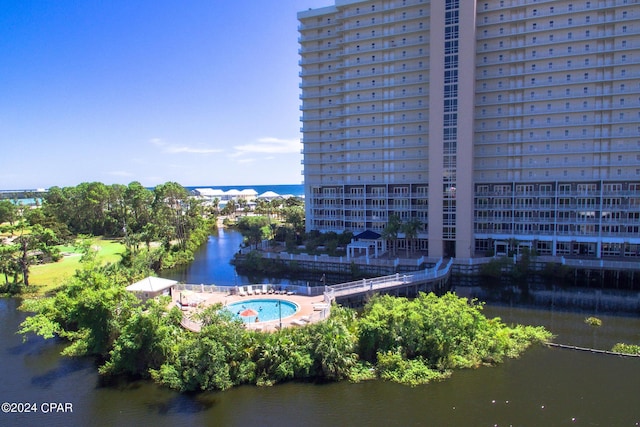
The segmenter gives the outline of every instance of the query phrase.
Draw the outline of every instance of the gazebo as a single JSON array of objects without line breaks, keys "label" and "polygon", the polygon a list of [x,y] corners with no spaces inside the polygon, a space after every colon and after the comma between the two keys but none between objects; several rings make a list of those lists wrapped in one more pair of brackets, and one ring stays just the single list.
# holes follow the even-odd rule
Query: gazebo
[{"label": "gazebo", "polygon": [[127,291],[133,292],[143,301],[162,295],[171,296],[173,288],[179,281],[155,277],[148,277],[126,287]]},{"label": "gazebo", "polygon": [[377,258],[380,253],[383,249],[383,245],[384,243],[381,238],[381,234],[375,232],[370,230],[367,230],[355,236],[347,246],[347,253],[348,259],[355,256],[357,250],[359,254],[363,249],[367,258],[370,256],[370,250],[373,249],[374,255]]}]

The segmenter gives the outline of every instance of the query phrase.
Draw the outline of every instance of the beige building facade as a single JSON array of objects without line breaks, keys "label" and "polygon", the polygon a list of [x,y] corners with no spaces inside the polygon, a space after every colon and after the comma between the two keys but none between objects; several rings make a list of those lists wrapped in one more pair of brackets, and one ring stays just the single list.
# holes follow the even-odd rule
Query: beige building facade
[{"label": "beige building facade", "polygon": [[400,242],[432,257],[449,256],[464,258],[516,251],[528,246],[539,254],[596,257],[639,257],[640,249],[640,6],[637,0],[504,0],[500,1],[428,0],[337,0],[333,6],[299,12],[302,120],[307,229],[312,230],[358,233],[367,230],[383,233],[391,217],[420,222],[415,238]]}]

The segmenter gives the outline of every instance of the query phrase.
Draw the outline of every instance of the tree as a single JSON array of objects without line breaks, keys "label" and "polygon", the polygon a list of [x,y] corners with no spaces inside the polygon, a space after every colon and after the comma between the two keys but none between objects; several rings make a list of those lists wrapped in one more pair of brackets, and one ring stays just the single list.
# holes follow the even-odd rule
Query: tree
[{"label": "tree", "polygon": [[220,211],[219,207],[220,201],[220,199],[216,197],[211,201],[211,205],[212,213],[217,216],[218,215]]},{"label": "tree", "polygon": [[104,375],[120,375],[149,376],[149,369],[158,369],[165,363],[172,348],[184,332],[180,322],[183,315],[177,307],[167,311],[165,300],[150,299],[144,306],[140,305],[132,308],[129,320],[122,327],[109,352],[109,358],[100,369],[100,373]]},{"label": "tree", "polygon": [[39,225],[44,228],[52,230],[60,243],[69,242],[72,238],[71,234],[67,225],[61,222],[56,218],[41,208],[36,209],[25,209],[22,214],[27,223],[32,226]]},{"label": "tree", "polygon": [[291,206],[283,208],[284,219],[286,223],[291,225],[294,231],[298,235],[304,233],[305,227],[305,212],[303,207],[297,206]]},{"label": "tree", "polygon": [[64,349],[63,354],[77,356],[90,355],[106,357],[124,325],[130,320],[133,309],[141,302],[130,292],[126,291],[125,286],[142,277],[132,277],[127,270],[111,265],[102,266],[97,263],[94,256],[90,256],[91,248],[86,246],[88,256],[82,258],[81,267],[54,296],[28,300],[23,303],[23,310],[36,314],[28,316],[21,325],[19,332],[23,334],[34,333],[45,338],[60,337],[71,343]]},{"label": "tree", "polygon": [[284,206],[287,207],[293,207],[295,206],[300,207],[304,207],[304,200],[298,197],[287,197],[284,201]]},{"label": "tree", "polygon": [[276,218],[280,218],[281,214],[281,209],[283,204],[283,200],[279,198],[276,198],[268,202],[270,209],[270,210]]},{"label": "tree", "polygon": [[222,310],[220,305],[208,307],[200,315],[202,328],[198,336],[183,334],[177,339],[168,355],[166,363],[162,364],[159,369],[151,369],[151,375],[157,381],[172,388],[182,391],[209,390],[224,390],[236,385],[253,381],[255,373],[255,365],[252,360],[253,352],[253,336],[245,330],[242,321],[233,318],[230,312]]},{"label": "tree", "polygon": [[228,201],[222,209],[221,212],[222,215],[235,217],[236,212],[237,208],[237,204],[233,199]]},{"label": "tree", "polygon": [[254,212],[259,215],[265,215],[269,217],[270,217],[270,209],[269,202],[264,199],[258,199],[256,202],[256,206]]},{"label": "tree", "polygon": [[59,254],[59,250],[54,247],[58,242],[55,235],[52,230],[44,228],[38,224],[27,229],[26,227],[21,228],[20,234],[14,241],[17,247],[17,263],[20,269],[23,279],[23,286],[29,287],[29,275],[30,267],[38,257],[42,258],[45,257],[56,258]]},{"label": "tree", "polygon": [[[14,255],[18,252],[18,245],[14,244],[0,244],[0,274],[4,275],[5,281],[5,290],[10,293],[15,293],[20,289],[16,289],[18,284],[18,278],[21,270],[16,258]],[[14,288],[10,287],[10,277],[13,280]]]},{"label": "tree", "polygon": [[244,215],[247,215],[248,211],[248,204],[247,200],[243,198],[239,198],[237,202],[237,204],[238,208],[242,211]]},{"label": "tree", "polygon": [[410,220],[402,224],[401,229],[403,233],[404,231],[406,242],[406,256],[409,257],[409,248],[411,245],[412,249],[415,246],[413,242],[418,236],[418,232],[422,227],[422,221],[415,217]]},{"label": "tree", "polygon": [[237,225],[237,228],[244,237],[249,247],[255,246],[256,247],[262,240],[272,238],[272,232],[269,218],[262,216],[247,216],[239,218]]},{"label": "tree", "polygon": [[154,221],[160,228],[170,241],[175,239],[180,248],[184,248],[190,231],[187,226],[186,216],[188,213],[188,208],[192,206],[189,202],[189,194],[187,190],[179,184],[172,182],[168,182],[154,188],[154,197],[153,205]]},{"label": "tree", "polygon": [[[514,357],[532,343],[550,339],[551,335],[542,328],[526,327],[507,327],[498,319],[487,319],[482,313],[483,306],[476,301],[458,297],[451,292],[439,297],[432,293],[428,294],[420,293],[416,299],[396,298],[387,295],[374,297],[366,306],[359,323],[360,356],[369,361],[382,363],[388,375],[401,377],[401,370],[410,368],[427,380],[431,375],[425,375],[424,367],[443,372],[453,369],[475,367],[482,364],[499,362],[503,357]],[[414,366],[405,361],[418,361],[423,367]],[[392,375],[388,370],[397,370]]]},{"label": "tree", "polygon": [[332,308],[331,318],[323,322],[311,325],[309,329],[311,352],[314,362],[315,373],[319,377],[327,380],[336,381],[348,378],[351,371],[358,361],[357,348],[357,334],[355,328],[355,317],[353,311],[336,306]]},{"label": "tree", "polygon": [[8,200],[0,200],[0,224],[7,222],[12,226],[13,226],[18,217],[18,207],[12,202]]},{"label": "tree", "polygon": [[382,236],[385,241],[391,241],[392,245],[392,254],[395,255],[396,251],[398,235],[401,229],[402,222],[399,216],[395,214],[390,215],[386,226],[382,231]]},{"label": "tree", "polygon": [[136,232],[140,230],[150,223],[152,215],[151,209],[154,199],[154,193],[150,190],[144,187],[139,182],[135,181],[129,184],[126,189],[124,194],[126,209],[127,207],[126,223],[122,226],[126,226],[128,230]]},{"label": "tree", "polygon": [[299,330],[287,328],[274,333],[263,335],[261,340],[257,343],[255,351],[257,376],[258,384],[269,385],[294,379],[302,379],[309,378],[312,373],[313,360],[311,347],[310,336],[306,330]]}]

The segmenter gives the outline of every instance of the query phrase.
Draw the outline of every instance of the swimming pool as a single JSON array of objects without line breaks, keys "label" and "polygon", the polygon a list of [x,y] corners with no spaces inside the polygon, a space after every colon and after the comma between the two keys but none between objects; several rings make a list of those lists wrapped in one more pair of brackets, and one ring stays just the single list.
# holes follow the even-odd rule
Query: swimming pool
[{"label": "swimming pool", "polygon": [[[249,299],[226,305],[225,308],[246,323],[252,323],[257,321],[261,322],[281,319],[294,315],[299,309],[298,305],[292,302],[278,299]],[[257,315],[240,315],[247,310],[253,310]]]}]

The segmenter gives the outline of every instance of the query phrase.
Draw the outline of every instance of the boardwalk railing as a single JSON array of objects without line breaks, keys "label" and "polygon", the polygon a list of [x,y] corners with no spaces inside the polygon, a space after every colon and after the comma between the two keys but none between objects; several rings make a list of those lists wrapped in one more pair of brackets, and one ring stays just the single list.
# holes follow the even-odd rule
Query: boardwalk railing
[{"label": "boardwalk railing", "polygon": [[324,288],[320,287],[315,287],[296,285],[285,285],[263,284],[228,286],[197,284],[177,284],[174,288],[178,291],[184,291],[184,290],[203,293],[221,293],[229,295],[234,295],[238,294],[240,290],[244,290],[248,287],[255,291],[257,290],[262,291],[263,287],[264,286],[280,293],[292,293],[297,295],[314,296],[322,295]]},{"label": "boardwalk railing", "polygon": [[[600,259],[567,258],[563,256],[537,255],[530,260],[540,263],[560,264],[581,269],[599,269],[622,270],[640,270],[640,262],[634,259],[624,260]],[[499,257],[481,257],[462,259],[456,259],[456,265],[463,265],[476,266],[486,264]],[[515,263],[520,262],[521,256],[511,257]]]},{"label": "boardwalk railing", "polygon": [[450,272],[454,260],[452,257],[444,268],[441,268],[442,258],[437,262],[435,267],[423,270],[425,271],[409,274],[396,274],[369,279],[365,279],[333,285],[329,285],[325,287],[325,294],[331,302],[337,297],[341,297],[368,291],[381,291],[403,285],[407,285],[423,283],[427,281],[434,280],[447,276]]},{"label": "boardwalk railing", "polygon": [[[409,274],[402,274],[398,273],[391,275],[379,277],[320,287],[299,286],[291,285],[276,286],[269,284],[230,286],[179,284],[175,286],[175,291],[190,291],[202,293],[211,293],[236,294],[242,289],[263,290],[265,286],[279,291],[294,294],[311,296],[324,295],[324,303],[319,310],[315,310],[313,315],[320,320],[326,318],[330,312],[330,304],[338,297],[342,297],[369,291],[379,292],[398,287],[422,284],[440,279],[449,275],[454,261],[452,257],[444,267],[442,258],[436,263],[435,267],[426,269],[420,272]],[[183,314],[182,324],[185,328],[196,332],[200,331],[201,326],[200,322],[191,319]]]},{"label": "boardwalk railing", "polygon": [[337,296],[345,296],[354,293],[359,293],[366,289],[380,291],[402,285],[416,284],[445,277],[450,273],[454,261],[451,257],[446,266],[442,267],[443,259],[438,260],[435,266],[419,272],[403,274],[398,273],[391,275],[325,286],[324,288],[320,287],[289,285],[274,285],[268,284],[229,286],[208,285],[178,284],[175,289],[179,291],[186,290],[204,293],[215,293],[236,294],[240,291],[249,288],[253,290],[262,290],[266,286],[280,292],[290,293],[309,296],[327,295],[326,300],[331,301]]},{"label": "boardwalk railing", "polygon": [[[344,264],[353,263],[361,265],[367,265],[385,267],[397,267],[401,266],[414,268],[419,267],[425,263],[433,263],[436,259],[423,256],[416,258],[403,258],[397,257],[392,259],[380,258],[375,258],[371,256],[347,257],[349,256],[330,256],[326,254],[318,255],[311,255],[303,253],[297,254],[285,252],[271,252],[265,251],[260,253],[266,259],[306,262],[325,263],[333,263]],[[256,248],[243,248],[238,251],[245,256]]]}]

